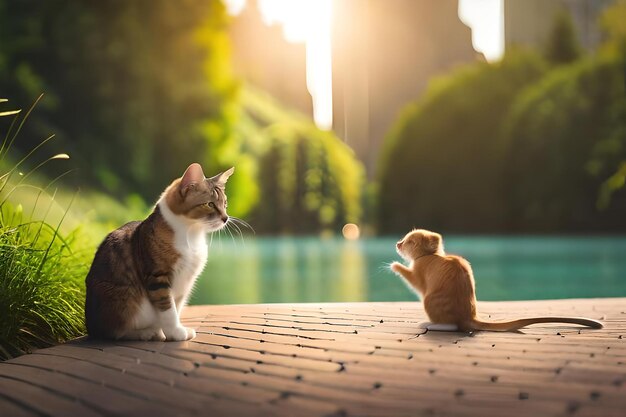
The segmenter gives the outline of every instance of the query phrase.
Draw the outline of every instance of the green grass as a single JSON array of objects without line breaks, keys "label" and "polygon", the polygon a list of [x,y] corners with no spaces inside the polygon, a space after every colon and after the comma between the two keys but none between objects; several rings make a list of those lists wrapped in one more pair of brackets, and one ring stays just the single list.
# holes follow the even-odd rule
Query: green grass
[{"label": "green grass", "polygon": [[29,222],[24,219],[20,206],[14,207],[6,202],[2,208],[3,221],[0,230],[0,358],[6,359],[29,351],[34,348],[48,346],[84,334],[83,312],[84,294],[83,281],[89,267],[88,258],[91,251],[75,251],[77,236],[73,234],[65,237],[60,236],[57,229],[43,221]]},{"label": "green grass", "polygon": [[[23,116],[15,111],[0,109],[0,117],[15,117],[0,147],[0,359],[5,359],[25,353],[35,348],[49,346],[84,334],[84,280],[95,248],[86,234],[78,232],[61,232],[61,227],[68,213],[70,202],[58,217],[53,214],[58,208],[58,203],[55,199],[56,191],[51,191],[51,182],[46,187],[26,186],[26,181],[42,165],[54,159],[68,159],[58,155],[47,158],[30,170],[21,172],[30,160],[38,157],[39,148],[53,137],[45,140],[24,158],[13,164],[7,162],[11,157],[11,147],[32,108]],[[48,222],[52,212],[53,223]],[[21,200],[29,202],[24,205],[20,204]],[[0,98],[0,103],[7,101]]]}]

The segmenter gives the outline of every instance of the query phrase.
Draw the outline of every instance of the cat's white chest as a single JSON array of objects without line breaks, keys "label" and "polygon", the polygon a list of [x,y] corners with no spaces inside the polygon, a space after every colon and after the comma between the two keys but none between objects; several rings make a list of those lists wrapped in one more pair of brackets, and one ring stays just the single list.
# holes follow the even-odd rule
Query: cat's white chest
[{"label": "cat's white chest", "polygon": [[176,304],[179,313],[186,302],[197,278],[206,264],[208,249],[206,238],[207,232],[205,226],[201,223],[196,224],[184,221],[181,217],[173,214],[164,201],[160,201],[158,204],[165,219],[172,229],[174,233],[173,238],[173,245],[179,256],[172,267],[171,288],[171,292]]},{"label": "cat's white chest", "polygon": [[178,305],[178,300],[182,299],[186,300],[191,291],[196,279],[206,264],[208,248],[206,241],[206,231],[199,229],[185,230],[184,233],[175,232],[175,247],[180,256],[173,267],[172,288],[173,295]]}]

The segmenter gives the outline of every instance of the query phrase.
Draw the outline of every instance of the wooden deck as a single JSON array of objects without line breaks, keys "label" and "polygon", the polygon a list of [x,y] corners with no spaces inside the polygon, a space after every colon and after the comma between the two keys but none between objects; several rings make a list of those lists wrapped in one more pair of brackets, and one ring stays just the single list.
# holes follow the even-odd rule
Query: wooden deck
[{"label": "wooden deck", "polygon": [[12,417],[41,415],[62,416],[128,415],[137,416],[416,416],[427,415],[492,416],[626,416],[626,299],[606,299],[480,303],[479,310],[495,319],[550,314],[585,316],[605,321],[606,329],[589,330],[567,325],[536,325],[518,333],[481,332],[471,336],[458,333],[422,332],[416,324],[425,319],[420,303],[299,304],[189,307],[185,313],[185,322],[199,331],[194,341],[176,343],[142,342],[105,343],[79,340],[0,363],[0,416]]}]

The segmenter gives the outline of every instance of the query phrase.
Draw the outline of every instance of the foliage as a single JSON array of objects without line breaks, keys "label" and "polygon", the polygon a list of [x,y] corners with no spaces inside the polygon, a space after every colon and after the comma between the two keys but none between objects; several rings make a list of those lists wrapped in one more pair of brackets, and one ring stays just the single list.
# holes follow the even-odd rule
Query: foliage
[{"label": "foliage", "polygon": [[602,46],[602,52],[606,55],[610,55],[614,57],[626,57],[626,23],[626,0],[617,0],[602,13],[599,23],[605,34],[606,41]]},{"label": "foliage", "polygon": [[[511,227],[519,231],[604,230],[609,231],[626,228],[626,219],[623,215],[626,204],[626,194],[620,193],[617,199],[609,206],[606,193],[611,185],[620,185],[619,172],[621,164],[626,158],[626,95],[623,60],[604,58],[587,60],[555,70],[539,82],[525,90],[516,100],[507,123],[506,144],[510,149],[506,165],[509,182],[509,208]],[[607,180],[602,196],[598,202],[598,191]],[[606,210],[598,212],[598,205]]]},{"label": "foliage", "polygon": [[[609,59],[621,60],[624,74],[626,74],[626,24],[626,0],[617,0],[602,13],[600,20],[600,24],[605,33],[606,40],[601,48],[601,55]],[[598,203],[599,209],[604,209],[610,205],[613,195],[625,186],[626,170],[626,159],[621,161],[620,165],[616,172],[603,183],[599,192]]]},{"label": "foliage", "polygon": [[24,216],[22,206],[13,207],[5,201],[2,205],[2,221],[0,225],[0,359],[4,359],[22,354],[35,348],[52,345],[84,334],[83,313],[84,290],[82,282],[87,272],[90,253],[86,252],[76,252],[74,248],[79,247],[76,235],[61,236],[58,232],[57,228],[43,221],[28,221]]},{"label": "foliage", "polygon": [[[500,64],[479,64],[460,71],[431,86],[424,99],[408,107],[390,134],[379,174],[379,225],[382,232],[401,231],[411,226],[420,226],[458,231],[513,232],[617,231],[626,229],[626,192],[624,188],[626,173],[626,35],[623,22],[626,15],[626,1],[620,0],[604,12],[600,21],[607,35],[598,55],[581,58],[570,16],[559,14],[545,51],[550,67],[528,57],[514,62],[509,54]],[[523,70],[524,66],[535,71]]]},{"label": "foliage", "polygon": [[411,227],[418,227],[465,232],[501,231],[504,219],[501,170],[505,151],[498,140],[502,123],[517,93],[524,87],[540,78],[546,72],[546,66],[538,56],[530,53],[517,52],[509,54],[499,63],[478,63],[461,69],[432,83],[421,100],[406,107],[388,136],[379,165],[378,181],[379,189],[378,225],[380,233],[404,232]]},{"label": "foliage", "polygon": [[[65,235],[59,232],[64,215],[55,226],[44,220],[34,220],[40,199],[46,195],[46,189],[30,188],[30,192],[35,198],[27,213],[21,204],[13,205],[6,198],[15,197],[14,192],[39,165],[20,176],[18,170],[27,160],[23,159],[12,166],[2,169],[0,179],[0,360],[16,356],[37,347],[46,346],[84,334],[83,315],[84,290],[82,282],[87,272],[92,246],[78,239],[77,233]],[[16,128],[7,133],[1,147],[0,164],[4,167],[12,145],[20,129]],[[12,125],[21,126],[28,115]],[[44,164],[52,159],[65,159],[55,157],[44,160]],[[46,214],[52,208],[49,204],[45,209]],[[11,113],[2,111],[0,116]],[[21,179],[13,181],[14,176]],[[83,251],[76,250],[83,246]]]},{"label": "foliage", "polygon": [[56,132],[61,146],[74,156],[80,171],[80,182],[101,187],[118,196],[124,196],[130,191],[137,192],[151,202],[172,179],[181,175],[181,170],[191,161],[203,162],[212,173],[234,162],[224,149],[233,147],[232,124],[234,119],[236,87],[228,70],[227,18],[221,0],[186,0],[90,1],[50,0],[43,3],[35,0],[20,1],[0,0],[0,90],[19,103],[29,102],[41,92],[46,92],[47,98],[29,124],[25,138],[18,146],[22,152],[37,144],[31,140],[51,131]]},{"label": "foliage", "polygon": [[577,38],[576,32],[570,12],[563,10],[554,16],[553,26],[550,32],[545,48],[545,56],[548,61],[555,64],[568,64],[578,59],[581,55],[581,48]]},{"label": "foliage", "polygon": [[339,230],[346,222],[358,222],[361,217],[361,204],[364,181],[364,171],[351,150],[332,133],[319,130],[310,120],[294,112],[285,111],[270,99],[248,87],[243,96],[245,118],[244,129],[259,134],[250,136],[246,146],[251,153],[259,157],[258,179],[259,185],[259,203],[252,216],[253,222],[260,232],[315,233],[321,230]]},{"label": "foliage", "polygon": [[[603,231],[625,230],[626,224],[623,214],[626,203],[626,194],[623,189],[626,172],[626,31],[623,24],[626,13],[626,1],[621,0],[605,10],[600,20],[606,39],[598,55],[552,71],[542,80],[521,93],[510,114],[505,139],[511,148],[508,164],[510,177],[509,210],[511,230],[538,231],[586,230]],[[532,170],[528,165],[524,160],[532,161]]]}]

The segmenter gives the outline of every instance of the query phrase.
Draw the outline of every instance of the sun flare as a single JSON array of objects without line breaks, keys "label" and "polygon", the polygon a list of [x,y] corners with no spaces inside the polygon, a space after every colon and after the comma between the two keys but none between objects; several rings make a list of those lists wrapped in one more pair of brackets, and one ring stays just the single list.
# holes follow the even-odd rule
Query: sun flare
[{"label": "sun flare", "polygon": [[[332,5],[331,0],[258,0],[258,6],[265,24],[282,26],[284,37],[289,43],[306,43],[306,72],[307,88],[312,97],[314,121],[319,128],[329,130],[332,126],[332,75],[331,44],[331,23]],[[225,0],[229,14],[236,15],[245,7],[246,0]]]},{"label": "sun flare", "polygon": [[[306,76],[307,88],[312,97],[314,121],[319,128],[328,130],[332,128],[333,114],[332,91],[332,61],[331,32],[333,0],[256,0],[265,25],[281,25],[285,40],[292,43],[306,43]],[[460,0],[459,5],[459,18],[472,28],[472,39],[474,48],[484,53],[487,60],[492,61],[500,59],[503,53],[504,44],[503,33],[503,0]],[[238,15],[246,6],[248,0],[223,0],[230,15]]]}]

